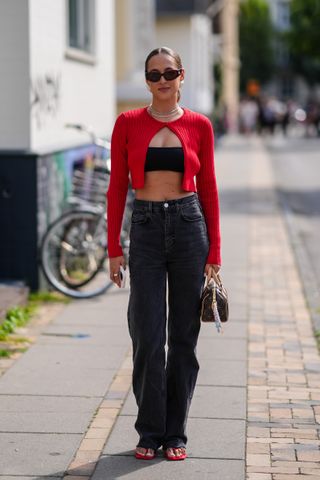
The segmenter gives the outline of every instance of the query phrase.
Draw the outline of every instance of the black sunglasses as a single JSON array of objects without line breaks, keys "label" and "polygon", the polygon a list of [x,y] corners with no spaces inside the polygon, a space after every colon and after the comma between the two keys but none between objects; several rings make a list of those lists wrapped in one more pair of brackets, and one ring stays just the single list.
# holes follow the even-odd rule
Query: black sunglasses
[{"label": "black sunglasses", "polygon": [[145,76],[148,81],[152,82],[156,82],[160,81],[161,77],[163,76],[165,80],[170,81],[174,80],[175,79],[179,76],[181,75],[182,69],[174,70],[173,68],[172,70],[168,70],[162,73],[158,71],[145,71]]}]

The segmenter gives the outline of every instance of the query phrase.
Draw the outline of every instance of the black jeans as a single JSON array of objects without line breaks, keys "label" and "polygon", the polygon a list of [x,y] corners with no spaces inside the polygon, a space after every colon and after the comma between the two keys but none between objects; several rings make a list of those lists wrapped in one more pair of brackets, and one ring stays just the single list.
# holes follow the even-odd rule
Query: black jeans
[{"label": "black jeans", "polygon": [[[180,199],[161,202],[135,200],[131,226],[129,262],[131,289],[128,310],[128,325],[133,344],[133,389],[138,407],[138,415],[135,426],[140,438],[138,446],[156,449],[162,445],[163,448],[185,446],[187,441],[186,430],[187,417],[199,369],[195,351],[200,328],[199,311],[200,296],[204,278],[204,271],[209,245],[204,217],[197,194]],[[167,313],[166,288],[168,282],[168,342],[167,359],[165,353]]]}]

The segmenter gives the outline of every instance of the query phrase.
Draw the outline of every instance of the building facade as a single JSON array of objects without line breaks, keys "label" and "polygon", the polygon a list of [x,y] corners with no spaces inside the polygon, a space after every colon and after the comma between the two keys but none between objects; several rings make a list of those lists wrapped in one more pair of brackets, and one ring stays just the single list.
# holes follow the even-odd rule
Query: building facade
[{"label": "building facade", "polygon": [[85,135],[65,127],[67,123],[91,125],[97,134],[110,136],[116,112],[114,37],[114,2],[110,0],[0,0],[0,103],[0,193],[1,226],[0,249],[0,278],[22,279],[35,290],[39,286],[38,263],[38,246],[47,227],[63,210],[71,187],[73,167],[76,163],[83,162],[92,149],[89,138]]},{"label": "building facade", "polygon": [[180,104],[210,116],[213,109],[213,39],[211,24],[211,20],[206,11],[210,0],[193,1],[136,0],[116,0],[116,26],[117,90],[118,112],[132,108],[137,108],[148,104],[151,98],[145,84],[144,73],[144,62],[146,57],[151,50],[160,46],[167,46],[178,52],[181,56],[186,73]]}]

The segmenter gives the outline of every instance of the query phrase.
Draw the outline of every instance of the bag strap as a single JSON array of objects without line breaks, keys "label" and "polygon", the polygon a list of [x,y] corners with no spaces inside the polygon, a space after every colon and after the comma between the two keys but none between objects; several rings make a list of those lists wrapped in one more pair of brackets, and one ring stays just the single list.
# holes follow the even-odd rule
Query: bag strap
[{"label": "bag strap", "polygon": [[222,285],[222,281],[220,276],[219,273],[217,273],[212,269],[213,274],[209,281],[207,275],[205,275],[205,281],[204,288],[206,287],[211,279],[213,279],[213,280],[217,285],[221,287]]}]

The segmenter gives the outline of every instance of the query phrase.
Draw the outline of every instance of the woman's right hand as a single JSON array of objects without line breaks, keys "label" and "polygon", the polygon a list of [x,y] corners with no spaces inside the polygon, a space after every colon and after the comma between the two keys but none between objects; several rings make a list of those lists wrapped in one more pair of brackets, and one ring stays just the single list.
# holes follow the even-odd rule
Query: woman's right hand
[{"label": "woman's right hand", "polygon": [[109,263],[110,279],[120,288],[121,284],[120,271],[120,265],[122,265],[124,269],[125,267],[125,260],[123,256],[121,256],[117,257],[109,258]]}]

